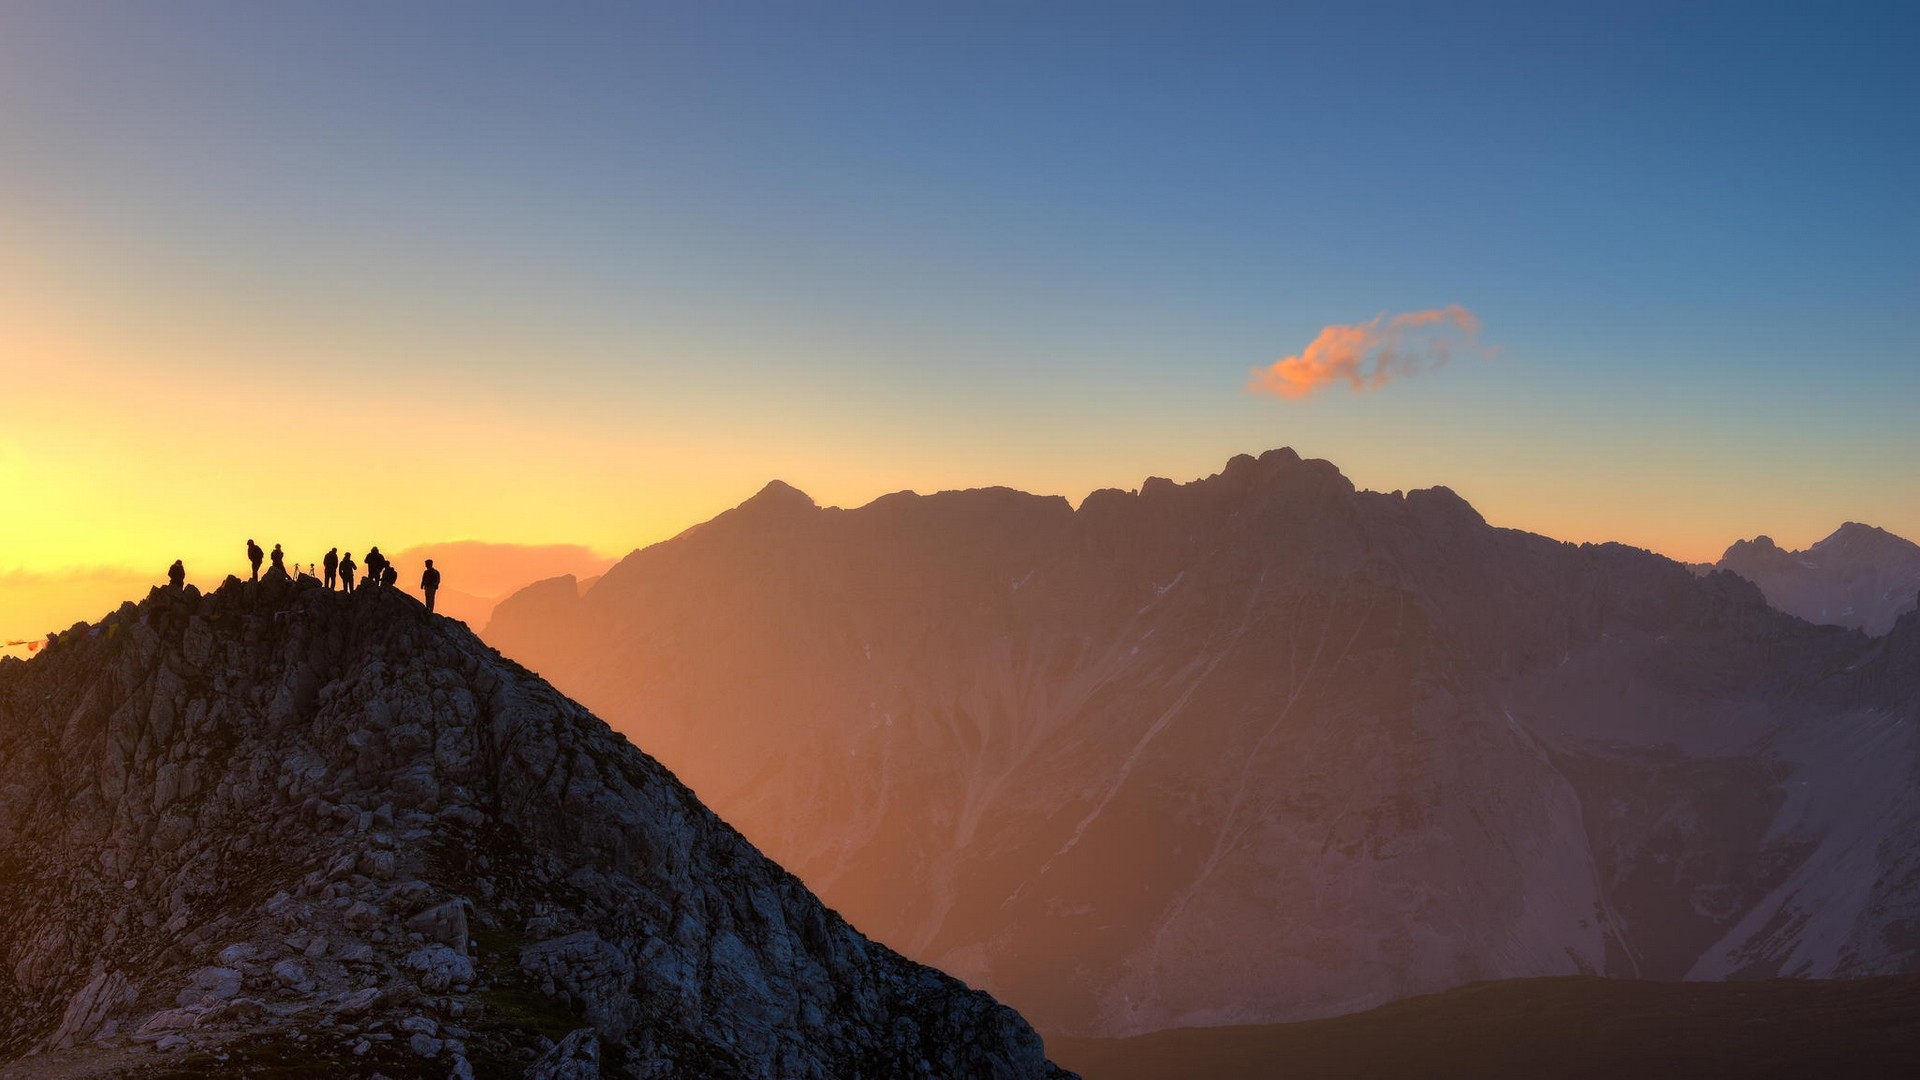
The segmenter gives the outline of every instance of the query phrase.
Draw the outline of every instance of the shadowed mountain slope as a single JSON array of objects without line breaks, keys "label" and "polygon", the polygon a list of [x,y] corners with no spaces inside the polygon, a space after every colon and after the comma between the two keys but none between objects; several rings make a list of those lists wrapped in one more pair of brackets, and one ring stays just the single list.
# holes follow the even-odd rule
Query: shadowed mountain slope
[{"label": "shadowed mountain slope", "polygon": [[0,1015],[0,1073],[10,1076],[262,1074],[351,1076],[738,1077],[1055,1076],[1034,1033],[1011,1009],[865,939],[701,805],[671,774],[589,714],[467,632],[396,591],[367,589],[352,597],[272,577],[255,586],[231,580],[213,595],[165,590],[63,637],[33,662],[0,661]]},{"label": "shadowed mountain slope", "polygon": [[1735,573],[1757,584],[1773,606],[1811,622],[1860,628],[1875,636],[1887,633],[1899,616],[1914,609],[1920,589],[1920,546],[1877,527],[1850,522],[1804,551],[1784,551],[1766,535],[1733,543],[1714,567]]},{"label": "shadowed mountain slope", "polygon": [[1833,976],[1912,970],[1920,950],[1920,809],[1915,796],[1920,619],[1879,640],[1779,614],[1749,582],[1616,545],[1574,545],[1491,526],[1451,491],[1359,492],[1331,465],[1278,449],[1187,485],[1151,478],[1137,491],[1095,491],[1082,505],[1000,489],[886,497],[854,510],[824,508],[777,482],[735,510],[625,559],[583,595],[568,581],[545,583],[501,605],[488,636],[646,744],[758,843],[883,941],[995,991],[1052,1032],[1111,1034],[1328,1015],[1478,980],[1581,972],[1667,978],[1770,974]]},{"label": "shadowed mountain slope", "polygon": [[1354,1016],[1271,1026],[1187,1029],[1117,1040],[1064,1039],[1054,1049],[1063,1061],[1093,1080],[1264,1080],[1277,1076],[1511,1080],[1682,1076],[1764,1078],[1846,1077],[1855,1080],[1907,1078],[1920,1054],[1920,977],[1899,976],[1847,981],[1775,980],[1726,983],[1672,983],[1567,977],[1480,984],[1399,1002]]}]

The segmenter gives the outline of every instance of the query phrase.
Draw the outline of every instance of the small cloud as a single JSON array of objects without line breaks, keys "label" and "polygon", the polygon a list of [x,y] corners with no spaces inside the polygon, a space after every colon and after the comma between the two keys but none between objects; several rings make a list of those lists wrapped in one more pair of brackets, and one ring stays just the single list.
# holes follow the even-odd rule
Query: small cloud
[{"label": "small cloud", "polygon": [[1377,389],[1393,379],[1444,366],[1458,349],[1489,355],[1493,351],[1480,345],[1481,321],[1470,311],[1458,305],[1388,316],[1383,313],[1364,323],[1326,326],[1302,352],[1253,371],[1246,390],[1296,400],[1310,395],[1326,385],[1345,380],[1356,393]]}]

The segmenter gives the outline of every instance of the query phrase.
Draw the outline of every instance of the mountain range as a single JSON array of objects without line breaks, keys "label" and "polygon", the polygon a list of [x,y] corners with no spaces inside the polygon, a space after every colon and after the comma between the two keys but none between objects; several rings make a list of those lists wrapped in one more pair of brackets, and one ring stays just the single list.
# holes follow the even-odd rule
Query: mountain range
[{"label": "mountain range", "polygon": [[1200,480],[1094,492],[1079,505],[1001,488],[887,496],[854,510],[824,507],[778,481],[732,511],[625,558],[588,589],[565,577],[534,585],[499,604],[485,637],[643,744],[749,838],[878,940],[997,994],[1050,1033],[1120,1037],[1182,1026],[1266,1023],[1340,1014],[1481,980],[1576,974],[1705,980],[1766,976],[1843,977],[1911,971],[1920,965],[1920,617],[1908,610],[1879,637],[1778,612],[1752,582],[1618,545],[1577,545],[1491,525],[1450,490],[1358,491],[1333,465],[1277,449]]}]

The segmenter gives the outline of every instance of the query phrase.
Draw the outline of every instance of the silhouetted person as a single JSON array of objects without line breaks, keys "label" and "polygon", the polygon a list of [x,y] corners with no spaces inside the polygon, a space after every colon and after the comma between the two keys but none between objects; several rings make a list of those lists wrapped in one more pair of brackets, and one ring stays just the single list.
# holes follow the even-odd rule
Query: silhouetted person
[{"label": "silhouetted person", "polygon": [[366,578],[367,584],[379,586],[383,583],[384,576],[383,571],[388,562],[375,544],[365,555]]},{"label": "silhouetted person", "polygon": [[426,608],[429,613],[434,612],[435,595],[440,584],[441,576],[439,571],[434,568],[433,560],[427,559],[425,563],[421,584],[424,593]]},{"label": "silhouetted person", "polygon": [[336,577],[340,562],[337,546],[329,550],[322,562],[322,566],[324,573],[324,583],[329,592],[335,587]]},{"label": "silhouetted person", "polygon": [[354,580],[357,567],[350,552],[348,551],[340,561],[338,567],[344,590],[348,595],[354,591]]},{"label": "silhouetted person", "polygon": [[397,569],[389,562],[383,561],[381,576],[381,584],[383,588],[391,588],[396,586],[398,577]]},{"label": "silhouetted person", "polygon": [[270,555],[270,572],[276,571],[283,575],[287,574],[284,562],[284,555],[281,545],[276,543]]},{"label": "silhouetted person", "polygon": [[247,553],[251,567],[251,580],[257,582],[264,554],[263,550],[250,538],[247,543]]},{"label": "silhouetted person", "polygon": [[170,587],[176,590],[181,590],[184,586],[184,569],[182,560],[176,560],[169,569],[167,574]]}]

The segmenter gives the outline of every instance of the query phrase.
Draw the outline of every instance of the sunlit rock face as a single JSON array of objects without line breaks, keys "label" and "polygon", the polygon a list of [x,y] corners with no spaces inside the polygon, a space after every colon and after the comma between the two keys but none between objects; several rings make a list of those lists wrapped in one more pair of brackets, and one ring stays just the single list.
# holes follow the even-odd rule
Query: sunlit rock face
[{"label": "sunlit rock face", "polygon": [[1360,493],[1331,465],[1282,450],[1234,460],[1208,480],[1093,493],[1081,506],[1001,489],[887,497],[856,510],[826,509],[779,483],[720,518],[630,556],[583,595],[564,581],[502,605],[487,636],[626,730],[855,923],[908,954],[992,989],[1050,1031],[1108,1034],[1325,1015],[1484,978],[1584,972],[1676,978],[1765,973],[1834,975],[1913,968],[1917,951],[1915,620],[1882,641],[1775,612],[1749,583],[1618,546],[1576,546],[1489,526],[1453,492]]},{"label": "sunlit rock face", "polygon": [[1766,535],[1734,543],[1715,566],[1735,573],[1757,584],[1773,606],[1811,622],[1859,628],[1875,636],[1887,633],[1902,614],[1914,610],[1920,591],[1920,545],[1876,527],[1850,522],[1804,551],[1785,551]]},{"label": "sunlit rock face", "polygon": [[1056,1076],[1035,1033],[1011,1009],[866,939],[706,809],[659,764],[535,677],[399,592],[367,589],[351,597],[279,578],[250,586],[233,580],[213,595],[165,590],[65,636],[32,662],[0,662],[0,1016],[0,1075],[118,1075],[162,1065],[186,1076],[255,1064],[273,1075],[749,1077]]}]

